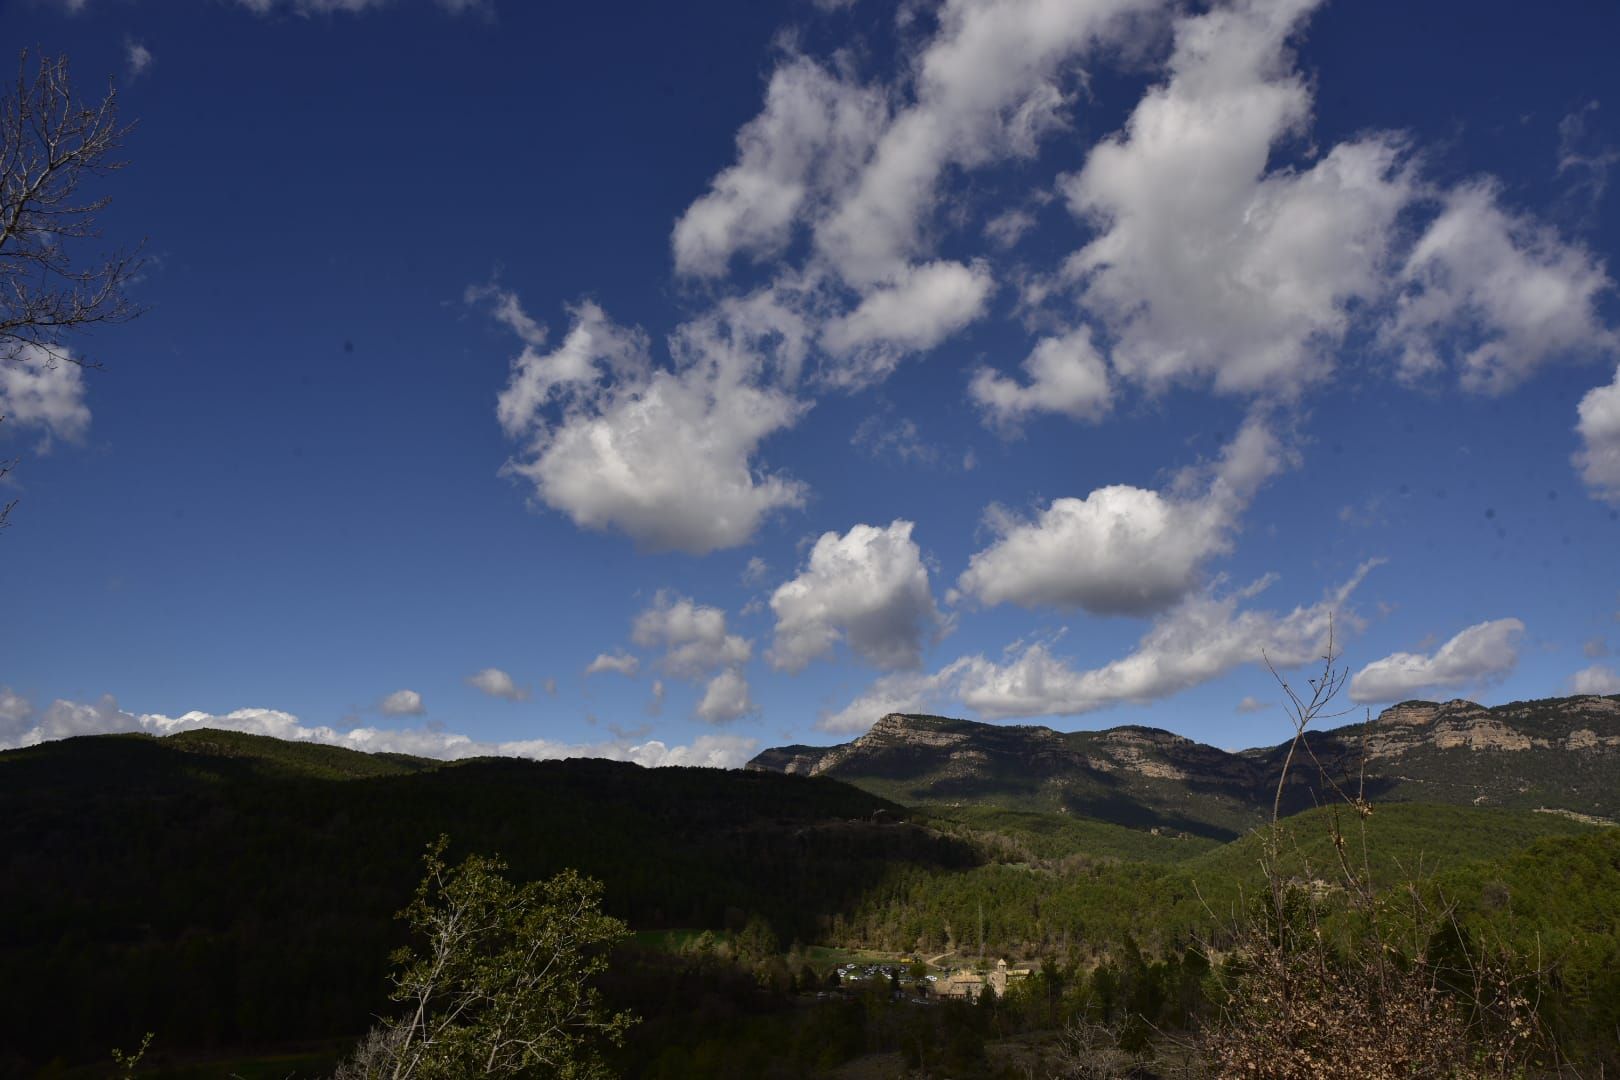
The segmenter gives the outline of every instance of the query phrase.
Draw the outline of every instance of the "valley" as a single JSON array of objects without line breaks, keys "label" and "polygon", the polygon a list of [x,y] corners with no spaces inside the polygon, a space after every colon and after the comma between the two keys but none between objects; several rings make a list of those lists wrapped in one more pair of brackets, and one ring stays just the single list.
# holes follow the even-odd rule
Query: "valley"
[{"label": "valley", "polygon": [[[402,939],[393,915],[409,892],[421,846],[444,832],[457,852],[499,852],[519,881],[573,868],[604,882],[604,906],[638,933],[617,955],[604,987],[651,1019],[635,1031],[621,1065],[627,1075],[667,1076],[640,1057],[660,1041],[686,1046],[696,1029],[678,1019],[703,1000],[732,1020],[698,1027],[736,1050],[756,1038],[801,1039],[800,1026],[883,980],[840,977],[838,968],[894,968],[896,1003],[871,1004],[838,1056],[899,1039],[912,986],[1009,962],[1022,1021],[984,1029],[992,1044],[1042,1022],[1028,995],[1113,994],[1114,979],[1171,980],[1220,942],[1262,876],[1265,780],[1275,777],[1276,748],[1232,754],[1143,728],[1071,734],[892,715],[850,745],[765,751],[746,771],[642,767],[603,761],[474,760],[449,764],[222,732],[83,737],[0,754],[0,876],[14,884],[0,898],[0,1008],[21,1019],[6,1070],[21,1076],[54,1059],[66,1065],[159,1031],[158,1060],[186,1061],[258,1047],[344,1045],[384,1003],[386,956]],[[1620,930],[1620,830],[1602,823],[1613,797],[1620,701],[1579,698],[1486,710],[1458,705],[1397,707],[1366,732],[1373,813],[1357,826],[1368,878],[1382,889],[1415,880],[1452,898],[1464,924],[1554,951],[1562,994],[1578,993],[1581,1008],[1560,1014],[1570,1039],[1607,1061],[1602,1024],[1620,1013]],[[1335,878],[1335,810],[1306,808],[1324,790],[1302,778],[1290,800],[1284,878],[1329,887]],[[1323,766],[1340,769],[1365,733],[1342,727],[1312,740]],[[1164,1024],[1191,1024],[1200,1006],[1185,988],[1151,1006]],[[1583,890],[1563,888],[1570,874],[1588,875]]]}]

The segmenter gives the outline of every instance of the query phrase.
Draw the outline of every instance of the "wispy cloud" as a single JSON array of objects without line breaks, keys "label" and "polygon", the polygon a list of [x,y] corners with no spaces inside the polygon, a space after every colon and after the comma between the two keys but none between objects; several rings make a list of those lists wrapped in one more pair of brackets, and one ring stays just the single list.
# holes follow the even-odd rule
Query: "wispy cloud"
[{"label": "wispy cloud", "polygon": [[843,709],[823,715],[817,727],[836,732],[862,731],[887,712],[934,709],[954,700],[990,720],[1078,715],[1126,703],[1145,704],[1183,692],[1244,665],[1269,662],[1282,670],[1319,660],[1328,650],[1330,639],[1341,640],[1364,627],[1348,600],[1379,560],[1371,560],[1317,602],[1280,613],[1245,605],[1274,582],[1268,577],[1233,593],[1205,592],[1185,600],[1155,621],[1131,653],[1097,668],[1081,671],[1058,654],[1051,639],[1016,642],[999,661],[980,654],[962,657],[931,674],[901,672],[881,678]]},{"label": "wispy cloud", "polygon": [[639,670],[640,660],[632,654],[622,652],[612,653],[604,653],[597,655],[587,666],[583,672],[586,677],[607,672],[613,672],[628,677],[634,677]]},{"label": "wispy cloud", "polygon": [[152,67],[155,58],[151,50],[143,43],[134,39],[126,39],[125,46],[126,67],[130,80],[134,80],[142,76]]}]

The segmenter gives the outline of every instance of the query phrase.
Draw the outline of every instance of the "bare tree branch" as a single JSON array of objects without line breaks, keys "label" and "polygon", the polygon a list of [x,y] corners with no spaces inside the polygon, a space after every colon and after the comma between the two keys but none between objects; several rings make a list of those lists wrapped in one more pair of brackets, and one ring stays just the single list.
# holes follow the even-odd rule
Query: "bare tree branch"
[{"label": "bare tree branch", "polygon": [[[68,335],[135,317],[142,310],[124,294],[145,263],[139,249],[100,254],[83,264],[75,260],[87,242],[100,238],[97,216],[108,204],[108,196],[95,191],[93,182],[126,166],[116,154],[133,125],[119,125],[117,87],[109,80],[107,94],[95,103],[74,96],[66,57],[40,56],[35,62],[23,49],[14,86],[0,100],[0,365],[44,362],[48,367],[64,362],[95,368],[65,346]],[[5,528],[15,498],[0,506],[0,529]],[[13,460],[0,463],[0,480],[17,465]]]}]

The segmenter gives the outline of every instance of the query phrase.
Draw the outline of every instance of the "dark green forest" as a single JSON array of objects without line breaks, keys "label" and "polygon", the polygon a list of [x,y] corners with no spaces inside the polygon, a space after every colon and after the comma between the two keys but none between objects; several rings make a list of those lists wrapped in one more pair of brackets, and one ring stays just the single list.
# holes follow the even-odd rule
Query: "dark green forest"
[{"label": "dark green forest", "polygon": [[[604,883],[603,908],[642,933],[615,953],[601,986],[610,1001],[642,1017],[613,1063],[625,1076],[810,1075],[872,1053],[942,1075],[992,1075],[987,1049],[1088,1017],[1128,1049],[1156,1032],[1191,1030],[1219,1004],[1208,955],[1230,935],[1263,879],[1258,835],[1225,844],[1070,817],[981,807],[905,808],[837,781],[740,770],[654,769],[596,760],[429,762],[209,731],[158,739],[143,735],[79,738],[0,755],[0,1009],[12,1030],[0,1055],[0,1074],[22,1076],[106,1065],[109,1050],[156,1032],[150,1064],[273,1054],[290,1046],[326,1046],[333,1057],[386,1010],[388,957],[405,935],[395,916],[414,887],[424,844],[445,833],[455,856],[498,852],[519,882],[573,868]],[[1460,934],[1534,958],[1536,988],[1561,1043],[1581,1060],[1620,1070],[1620,832],[1549,814],[1452,806],[1385,805],[1365,821],[1370,876],[1388,888],[1412,882],[1453,911]],[[850,994],[817,946],[936,956],[969,966],[1005,956],[1030,971],[1001,1001],[914,1006],[885,979]],[[1330,810],[1291,817],[1280,872],[1294,882],[1334,879]]]}]

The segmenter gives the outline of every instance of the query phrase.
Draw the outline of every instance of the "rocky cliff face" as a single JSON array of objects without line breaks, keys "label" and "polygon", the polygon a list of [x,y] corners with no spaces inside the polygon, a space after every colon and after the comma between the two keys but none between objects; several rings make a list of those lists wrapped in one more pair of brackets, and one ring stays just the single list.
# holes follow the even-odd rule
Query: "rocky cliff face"
[{"label": "rocky cliff face", "polygon": [[956,747],[965,747],[969,759],[977,752],[965,745],[974,740],[972,728],[989,726],[948,718],[896,713],[881,717],[866,733],[849,743],[825,747],[795,745],[765,750],[747,764],[747,768],[814,776],[837,771],[851,762],[863,767],[894,752],[907,757],[922,752],[944,752],[947,758]]},{"label": "rocky cliff face", "polygon": [[1606,751],[1620,751],[1620,699],[1580,695],[1572,698],[1514,703],[1489,709],[1459,698],[1442,704],[1426,702],[1405,702],[1385,710],[1374,723],[1367,742],[1369,760],[1395,758],[1419,748],[1484,750],[1514,752],[1552,749]]},{"label": "rocky cliff face", "polygon": [[[814,775],[828,774],[902,802],[982,803],[1079,813],[1129,824],[1159,825],[1219,836],[1242,830],[1268,809],[1287,745],[1231,753],[1158,729],[1128,726],[1093,732],[1060,732],[1047,727],[995,725],[935,716],[889,714],[853,742],[829,747],[793,746],[767,750],[750,762],[749,768]],[[1606,817],[1620,816],[1620,697],[1581,696],[1484,707],[1470,701],[1407,701],[1385,710],[1375,721],[1311,734],[1312,747],[1337,780],[1367,776],[1369,794],[1386,800],[1456,802],[1554,808]],[[1290,800],[1308,806],[1319,778],[1313,770],[1293,773]]]},{"label": "rocky cliff face", "polygon": [[791,745],[764,750],[745,765],[745,769],[780,772],[789,775],[819,775],[818,766],[827,755],[830,748],[802,745]]}]

